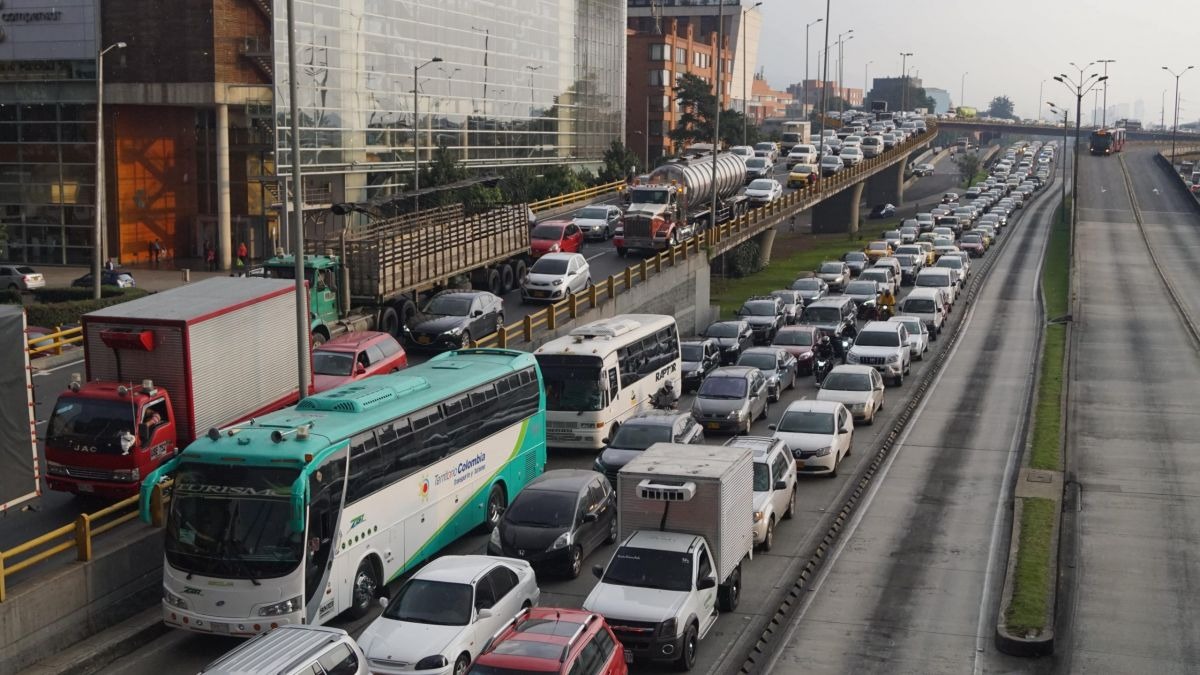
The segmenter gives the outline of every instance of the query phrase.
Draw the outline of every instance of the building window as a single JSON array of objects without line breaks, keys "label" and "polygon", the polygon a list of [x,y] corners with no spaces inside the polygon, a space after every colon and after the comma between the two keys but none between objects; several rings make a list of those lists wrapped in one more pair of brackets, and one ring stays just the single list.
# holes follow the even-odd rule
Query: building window
[{"label": "building window", "polygon": [[712,63],[711,55],[706,53],[696,52],[693,55],[693,65],[698,68],[709,68]]},{"label": "building window", "polygon": [[652,70],[648,72],[649,78],[649,86],[670,86],[672,82],[671,73],[667,70]]},{"label": "building window", "polygon": [[650,53],[649,60],[654,61],[666,61],[670,60],[670,46],[665,44],[652,44],[650,47]]},{"label": "building window", "polygon": [[675,52],[675,63],[682,64],[686,65],[687,61],[687,52],[686,48],[680,47],[676,47]]}]

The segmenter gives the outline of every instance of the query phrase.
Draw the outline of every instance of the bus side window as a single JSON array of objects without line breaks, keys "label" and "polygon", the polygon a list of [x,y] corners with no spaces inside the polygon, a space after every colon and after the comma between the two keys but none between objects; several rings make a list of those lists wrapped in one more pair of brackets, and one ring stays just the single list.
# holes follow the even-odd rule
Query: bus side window
[{"label": "bus side window", "polygon": [[610,368],[608,371],[608,386],[610,397],[615,397],[619,390],[617,368]]}]

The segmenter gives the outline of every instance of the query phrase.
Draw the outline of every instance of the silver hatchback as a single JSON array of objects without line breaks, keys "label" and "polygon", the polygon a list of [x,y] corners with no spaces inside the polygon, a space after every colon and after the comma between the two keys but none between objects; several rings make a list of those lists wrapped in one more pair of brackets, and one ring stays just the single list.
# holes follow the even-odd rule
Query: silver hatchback
[{"label": "silver hatchback", "polygon": [[717,369],[704,380],[694,398],[691,411],[692,415],[706,430],[748,434],[754,421],[766,416],[768,408],[768,381],[757,367],[730,366]]}]

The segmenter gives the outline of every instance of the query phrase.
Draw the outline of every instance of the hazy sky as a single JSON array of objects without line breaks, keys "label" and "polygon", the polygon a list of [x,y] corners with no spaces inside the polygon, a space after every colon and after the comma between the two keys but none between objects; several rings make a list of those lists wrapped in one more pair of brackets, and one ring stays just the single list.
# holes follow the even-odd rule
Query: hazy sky
[{"label": "hazy sky", "polygon": [[[1093,60],[1115,59],[1108,67],[1108,105],[1128,103],[1131,117],[1136,99],[1144,101],[1144,123],[1159,123],[1163,90],[1167,90],[1167,124],[1171,125],[1171,104],[1176,80],[1160,66],[1178,71],[1191,64],[1198,66],[1180,79],[1180,121],[1200,119],[1200,40],[1195,32],[1200,23],[1200,3],[1195,0],[1011,0],[999,2],[966,0],[832,0],[829,41],[834,42],[838,33],[854,28],[853,39],[844,43],[846,87],[862,87],[865,61],[871,60],[870,77],[901,74],[901,52],[912,52],[906,63],[926,86],[947,89],[955,105],[959,105],[961,76],[966,71],[965,104],[983,109],[995,95],[1007,95],[1014,103],[1017,116],[1034,117],[1041,81],[1045,79],[1043,100],[1074,106],[1074,95],[1051,77],[1064,72],[1077,77],[1078,71],[1067,64],[1072,61],[1082,66]],[[762,0],[763,28],[758,59],[770,84],[780,90],[804,77],[805,24],[824,16],[826,3],[820,0]],[[812,78],[816,78],[816,54],[824,40],[823,22],[810,28]],[[1082,120],[1091,122],[1093,94],[1084,98]],[[837,49],[831,44],[830,80]]]}]

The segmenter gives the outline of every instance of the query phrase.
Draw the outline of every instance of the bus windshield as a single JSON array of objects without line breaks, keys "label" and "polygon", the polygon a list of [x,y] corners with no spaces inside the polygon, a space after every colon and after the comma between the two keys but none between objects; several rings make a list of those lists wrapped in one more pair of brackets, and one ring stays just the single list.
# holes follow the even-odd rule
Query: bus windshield
[{"label": "bus windshield", "polygon": [[551,411],[601,411],[604,407],[604,399],[601,386],[601,360],[594,357],[571,358],[571,357],[555,356],[537,356],[542,374],[546,396],[546,410]]},{"label": "bus windshield", "polygon": [[293,570],[300,563],[304,549],[302,533],[290,530],[291,488],[299,473],[293,469],[183,463],[177,472],[166,531],[165,552],[170,565],[185,572],[225,578],[260,578],[279,577]]},{"label": "bus windshield", "polygon": [[134,408],[129,401],[104,400],[79,397],[64,397],[58,401],[49,423],[46,442],[50,447],[100,454],[127,454],[134,443]]}]

